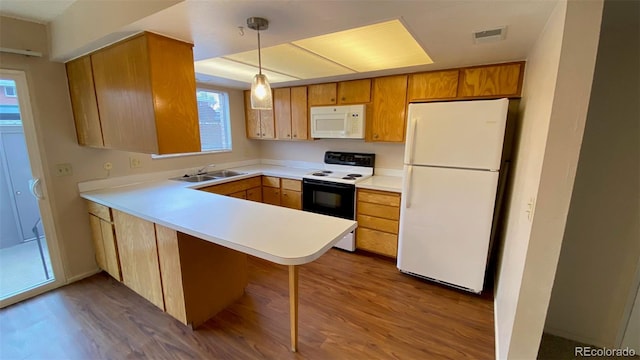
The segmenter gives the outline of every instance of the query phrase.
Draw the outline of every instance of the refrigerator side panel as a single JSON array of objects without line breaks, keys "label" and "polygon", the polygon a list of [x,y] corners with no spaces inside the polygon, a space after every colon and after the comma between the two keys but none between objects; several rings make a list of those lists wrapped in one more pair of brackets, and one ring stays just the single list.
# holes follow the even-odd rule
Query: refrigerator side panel
[{"label": "refrigerator side panel", "polygon": [[407,132],[407,143],[405,157],[405,163],[411,163],[415,165],[421,165],[498,170],[500,166],[502,150],[508,107],[508,99],[468,101],[414,104],[410,104]]},{"label": "refrigerator side panel", "polygon": [[408,272],[469,289],[476,292],[482,291],[489,243],[498,177],[498,172],[416,166],[411,167],[405,166],[406,181],[403,191],[399,238],[398,267],[401,271]]}]

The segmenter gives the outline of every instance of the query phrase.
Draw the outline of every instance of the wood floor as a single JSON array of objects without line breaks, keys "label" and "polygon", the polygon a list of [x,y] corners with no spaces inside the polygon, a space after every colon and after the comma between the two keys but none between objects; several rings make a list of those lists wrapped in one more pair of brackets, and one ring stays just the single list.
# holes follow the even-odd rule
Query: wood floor
[{"label": "wood floor", "polygon": [[137,358],[172,359],[399,359],[494,359],[493,302],[490,295],[478,296],[451,289],[399,273],[393,261],[332,249],[317,261],[300,267],[299,353],[290,353],[289,348],[288,282],[286,267],[253,258],[249,262],[249,283],[243,298],[217,315],[195,331],[190,330],[124,286],[103,273],[18,304],[0,310],[0,359],[114,359]]}]

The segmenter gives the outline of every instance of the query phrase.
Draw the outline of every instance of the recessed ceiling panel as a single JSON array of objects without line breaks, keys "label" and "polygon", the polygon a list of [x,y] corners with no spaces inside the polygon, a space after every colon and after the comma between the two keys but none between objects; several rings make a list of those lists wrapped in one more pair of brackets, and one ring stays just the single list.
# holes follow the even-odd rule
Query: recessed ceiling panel
[{"label": "recessed ceiling panel", "polygon": [[[195,69],[196,73],[200,73],[218,77],[226,78],[249,83],[258,72],[258,67],[253,66],[222,58],[213,58],[195,62]],[[297,78],[288,76],[266,70],[263,67],[263,72],[267,77],[270,83],[274,83],[300,80]]]},{"label": "recessed ceiling panel", "polygon": [[406,29],[398,19],[390,21],[296,41],[293,44],[359,72],[373,71],[429,64],[433,62],[427,54]]},{"label": "recessed ceiling panel", "polygon": [[[290,75],[302,79],[309,79],[341,75],[347,74],[356,72],[345,67],[323,58],[291,44],[283,44],[261,49],[263,69],[267,69]],[[225,58],[237,61],[243,63],[258,66],[258,54],[256,50],[225,56]]]}]

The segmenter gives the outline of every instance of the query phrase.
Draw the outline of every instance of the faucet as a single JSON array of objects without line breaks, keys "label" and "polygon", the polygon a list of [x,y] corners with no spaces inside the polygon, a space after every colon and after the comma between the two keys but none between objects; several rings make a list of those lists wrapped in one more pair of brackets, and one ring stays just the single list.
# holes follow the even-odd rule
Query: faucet
[{"label": "faucet", "polygon": [[196,175],[198,175],[205,174],[207,169],[216,166],[215,164],[209,164],[207,165],[206,165],[201,168],[200,168],[196,171]]}]

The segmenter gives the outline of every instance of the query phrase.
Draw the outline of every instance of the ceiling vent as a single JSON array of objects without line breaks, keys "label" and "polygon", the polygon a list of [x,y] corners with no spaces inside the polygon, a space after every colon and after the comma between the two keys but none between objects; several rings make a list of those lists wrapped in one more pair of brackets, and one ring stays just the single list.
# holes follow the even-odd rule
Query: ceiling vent
[{"label": "ceiling vent", "polygon": [[473,39],[475,44],[479,44],[500,41],[505,39],[506,35],[506,26],[493,29],[474,32],[473,35]]}]

